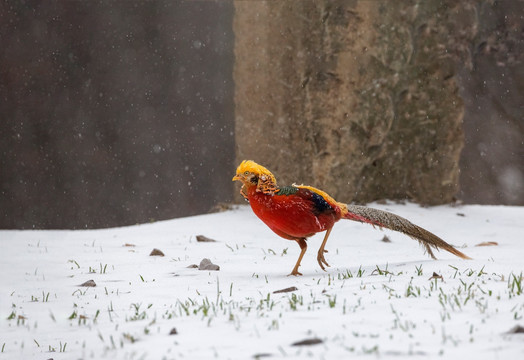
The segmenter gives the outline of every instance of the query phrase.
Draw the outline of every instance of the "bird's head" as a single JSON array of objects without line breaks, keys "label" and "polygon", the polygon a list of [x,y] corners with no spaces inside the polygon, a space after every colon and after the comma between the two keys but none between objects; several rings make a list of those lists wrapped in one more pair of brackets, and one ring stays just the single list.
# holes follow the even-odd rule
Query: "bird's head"
[{"label": "bird's head", "polygon": [[274,192],[276,188],[276,180],[273,174],[269,170],[262,166],[251,160],[244,160],[238,167],[235,175],[232,180],[235,181],[241,181],[246,188],[257,186],[257,191],[261,191],[265,193]]}]

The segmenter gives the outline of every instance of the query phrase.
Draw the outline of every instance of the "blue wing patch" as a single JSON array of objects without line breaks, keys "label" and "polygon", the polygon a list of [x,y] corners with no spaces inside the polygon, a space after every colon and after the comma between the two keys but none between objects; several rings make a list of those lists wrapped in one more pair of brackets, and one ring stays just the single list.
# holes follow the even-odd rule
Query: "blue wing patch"
[{"label": "blue wing patch", "polygon": [[312,193],[312,197],[311,198],[313,202],[315,209],[318,213],[321,213],[333,210],[330,204],[320,195],[314,192],[310,192]]}]

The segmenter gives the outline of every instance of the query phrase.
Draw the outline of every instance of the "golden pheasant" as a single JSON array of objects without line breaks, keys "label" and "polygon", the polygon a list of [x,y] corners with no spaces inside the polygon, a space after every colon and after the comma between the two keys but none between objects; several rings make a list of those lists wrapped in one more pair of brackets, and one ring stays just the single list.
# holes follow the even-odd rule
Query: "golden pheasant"
[{"label": "golden pheasant", "polygon": [[296,241],[301,248],[301,252],[295,265],[290,275],[302,275],[298,270],[302,259],[307,249],[306,239],[318,232],[326,231],[323,241],[318,251],[317,260],[321,268],[325,271],[325,266],[329,266],[324,256],[326,243],[332,228],[336,222],[342,219],[347,219],[378,226],[403,233],[418,241],[432,258],[436,259],[431,248],[442,249],[464,259],[470,258],[437,236],[403,218],[392,213],[363,206],[344,204],[336,201],[325,192],[310,186],[298,185],[279,187],[273,174],[266,168],[250,160],[244,160],[239,166],[232,181],[241,181],[243,185],[240,192],[249,202],[253,211],[270,229],[283,238]]}]

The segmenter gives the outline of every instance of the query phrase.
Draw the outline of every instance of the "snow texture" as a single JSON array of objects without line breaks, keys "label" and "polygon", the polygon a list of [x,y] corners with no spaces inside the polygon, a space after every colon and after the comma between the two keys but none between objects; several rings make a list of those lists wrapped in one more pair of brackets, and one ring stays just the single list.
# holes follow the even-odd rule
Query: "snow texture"
[{"label": "snow texture", "polygon": [[[225,212],[121,228],[81,231],[0,231],[2,249],[0,255],[0,358],[13,359],[209,359],[283,358],[448,359],[524,359],[524,334],[512,330],[524,325],[524,284],[523,207],[475,206],[422,208],[414,204],[372,204],[377,208],[398,214],[436,234],[475,260],[463,260],[443,251],[435,253],[439,260],[430,260],[417,242],[402,234],[374,229],[369,225],[343,220],[336,224],[327,245],[326,259],[332,265],[325,273],[318,265],[315,255],[324,234],[319,234],[308,240],[309,247],[300,269],[302,277],[288,276],[300,252],[297,243],[276,237],[245,205]],[[206,258],[219,267],[220,271],[202,271],[194,267]],[[205,235],[217,242],[196,242],[196,235]],[[166,256],[148,256],[154,248],[161,250]],[[489,241],[499,245],[475,246]],[[392,242],[382,242],[384,232]]]}]

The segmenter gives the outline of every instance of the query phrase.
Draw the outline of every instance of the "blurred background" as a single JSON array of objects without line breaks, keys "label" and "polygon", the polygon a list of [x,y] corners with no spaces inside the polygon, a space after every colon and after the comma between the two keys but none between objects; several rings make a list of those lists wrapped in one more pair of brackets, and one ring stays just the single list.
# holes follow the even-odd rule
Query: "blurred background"
[{"label": "blurred background", "polygon": [[25,2],[13,1],[0,3],[1,58],[0,112],[2,117],[0,155],[0,227],[7,228],[89,228],[131,224],[208,212],[219,202],[232,201],[231,175],[234,156],[232,67],[233,63],[232,2],[178,1],[33,1]]},{"label": "blurred background", "polygon": [[[0,229],[64,228],[78,229],[120,226],[211,212],[218,204],[231,202],[238,189],[230,182],[236,166],[234,67],[235,61],[235,8],[237,1],[3,1],[0,8]],[[467,48],[468,56],[457,62],[454,72],[464,106],[463,128],[465,140],[460,159],[460,188],[455,197],[465,203],[524,205],[524,69],[522,61],[524,46],[524,2],[519,0],[501,1],[479,1],[467,2],[474,8],[477,19],[475,33]],[[237,22],[236,35],[240,37],[240,26],[248,33],[250,26]]]}]

